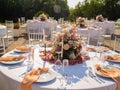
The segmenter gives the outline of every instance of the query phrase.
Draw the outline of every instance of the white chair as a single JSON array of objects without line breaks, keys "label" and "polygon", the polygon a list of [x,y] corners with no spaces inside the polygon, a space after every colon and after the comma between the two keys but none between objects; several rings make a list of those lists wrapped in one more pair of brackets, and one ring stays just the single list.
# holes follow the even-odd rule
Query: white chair
[{"label": "white chair", "polygon": [[[105,22],[97,22],[94,24],[100,26],[102,28],[102,34],[101,35],[102,35],[102,37],[104,39],[103,45],[106,45],[110,47],[113,47],[111,46],[111,35],[115,33],[113,31],[115,31],[113,30],[114,29],[114,27],[111,27],[111,30],[109,30],[109,28],[107,28],[107,26],[108,24],[105,23]],[[106,44],[105,44],[106,41]],[[112,30],[112,31],[111,30]],[[108,44],[108,45],[107,45]]]},{"label": "white chair", "polygon": [[23,17],[19,18],[18,18],[19,30],[19,36],[22,36],[22,34],[26,34],[27,33],[26,28],[25,18]]},{"label": "white chair", "polygon": [[120,47],[119,49],[120,43],[120,35],[116,35],[115,38],[113,50],[116,51],[120,51]]},{"label": "white chair", "polygon": [[22,25],[25,24],[25,17],[21,17],[21,23]]},{"label": "white chair", "polygon": [[51,32],[52,28],[51,27],[52,25],[50,23],[46,22],[40,22],[39,31],[39,32],[43,32],[43,29],[45,31],[46,39],[49,41],[51,38]]},{"label": "white chair", "polygon": [[[14,34],[13,29],[14,31],[14,25],[13,21],[7,20],[5,22],[7,28],[6,33],[7,34],[3,37],[5,41],[5,44],[9,45],[9,43],[10,45],[12,41],[13,43],[14,39]],[[7,39],[7,43],[6,41]]]},{"label": "white chair", "polygon": [[0,55],[5,54],[5,44],[4,39],[0,37]]},{"label": "white chair", "polygon": [[42,40],[42,35],[43,33],[42,32],[38,32],[38,30],[33,28],[34,27],[29,27],[28,29],[28,33],[29,45],[37,44],[41,44]]},{"label": "white chair", "polygon": [[89,44],[90,40],[90,31],[88,30],[78,30],[78,32],[80,35],[81,37],[82,35],[82,40],[84,40],[86,44]]}]

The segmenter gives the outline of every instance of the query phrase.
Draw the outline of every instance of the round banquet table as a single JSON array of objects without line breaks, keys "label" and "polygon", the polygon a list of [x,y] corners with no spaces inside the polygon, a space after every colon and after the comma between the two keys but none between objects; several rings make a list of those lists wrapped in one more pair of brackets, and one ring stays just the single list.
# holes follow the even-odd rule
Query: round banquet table
[{"label": "round banquet table", "polygon": [[[67,90],[115,90],[116,86],[115,82],[108,78],[103,77],[99,77],[97,74],[97,78],[99,78],[103,81],[100,83],[96,80],[90,77],[86,74],[88,70],[88,67],[92,66],[97,62],[98,64],[98,61],[95,62],[94,60],[87,60],[89,61],[84,61],[84,63],[80,64],[78,64],[70,66],[66,66],[65,68],[67,75],[67,77],[71,77],[64,80],[63,78],[62,82],[64,83],[66,81],[65,85],[66,89]],[[21,90],[21,86],[22,77],[19,76],[25,72],[27,68],[26,63],[27,65],[27,60],[25,59],[26,60],[22,63],[17,64],[13,65],[8,65],[0,64],[0,90]],[[35,46],[35,51],[34,56],[35,54],[34,63],[33,69],[34,68],[43,67],[43,65],[53,71],[55,76],[57,75],[61,75],[61,71],[57,72],[54,68],[55,65],[44,61],[39,57],[39,50],[40,50],[44,49],[39,47],[40,46]],[[32,90],[58,90],[58,87],[60,87],[60,81],[57,77],[52,80],[48,82],[40,83],[33,83],[32,86]],[[17,55],[15,54],[17,53],[13,52],[14,50],[12,51],[10,52],[5,54],[5,56],[10,55]],[[92,52],[87,53],[90,55],[91,55],[94,53]],[[49,49],[51,48],[46,48]],[[27,57],[27,52],[26,55]]]},{"label": "round banquet table", "polygon": [[45,21],[31,20],[27,20],[26,26],[27,30],[27,33],[30,26],[31,27],[35,29],[37,29],[38,32],[42,32],[44,30],[42,29],[48,30],[52,29],[56,29],[57,23],[57,21]]},{"label": "round banquet table", "polygon": [[99,37],[101,35],[102,35],[101,29],[103,28],[78,28],[78,32],[81,36],[82,35],[88,32],[89,32],[89,37],[92,39]]},{"label": "round banquet table", "polygon": [[0,25],[0,37],[2,37],[6,35],[6,28],[7,30],[6,26],[2,25]]},{"label": "round banquet table", "polygon": [[88,25],[97,25],[101,27],[104,31],[104,33],[109,35],[110,34],[114,34],[115,30],[115,22],[111,21],[100,22],[94,21],[90,21],[89,20]]},{"label": "round banquet table", "polygon": [[[88,31],[89,33],[89,37],[92,39],[97,38],[101,35],[103,35],[103,32],[101,32],[102,28],[100,27],[96,27],[98,28],[91,27],[93,28],[78,28],[78,33],[81,35],[83,35],[87,33]],[[61,26],[57,25],[56,31],[59,32],[61,32],[62,28]]]}]

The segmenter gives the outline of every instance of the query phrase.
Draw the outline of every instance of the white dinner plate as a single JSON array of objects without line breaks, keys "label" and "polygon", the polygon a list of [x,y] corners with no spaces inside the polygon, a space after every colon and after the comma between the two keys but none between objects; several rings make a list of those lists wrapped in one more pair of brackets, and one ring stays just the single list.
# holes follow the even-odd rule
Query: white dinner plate
[{"label": "white dinner plate", "polygon": [[15,49],[14,52],[21,53],[27,53],[29,51],[23,51]]},{"label": "white dinner plate", "polygon": [[100,76],[107,78],[111,78],[108,76],[104,75],[99,72],[100,71],[95,70],[95,73]]},{"label": "white dinner plate", "polygon": [[[55,79],[56,77],[54,72],[50,70],[48,70],[48,72],[41,73],[39,79],[34,83],[43,83],[51,81]],[[24,77],[21,77],[22,80]]]},{"label": "white dinner plate", "polygon": [[52,80],[55,79],[55,73],[53,71],[49,70],[48,71],[48,72],[41,73],[39,79],[35,82],[41,82],[39,83],[48,82]]},{"label": "white dinner plate", "polygon": [[20,60],[7,61],[0,61],[2,64],[15,64],[22,63],[25,59],[24,58]]}]

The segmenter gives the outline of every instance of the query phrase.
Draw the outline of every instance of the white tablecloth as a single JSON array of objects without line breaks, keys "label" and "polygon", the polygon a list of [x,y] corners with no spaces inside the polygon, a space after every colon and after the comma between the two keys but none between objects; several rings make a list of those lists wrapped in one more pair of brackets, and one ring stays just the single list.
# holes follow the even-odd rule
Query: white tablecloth
[{"label": "white tablecloth", "polygon": [[[100,62],[98,61],[95,62],[92,58],[92,60],[86,61],[82,64],[78,64],[71,66],[65,67],[66,73],[73,78],[69,79],[67,79],[67,84],[65,84],[67,90],[115,90],[116,86],[115,82],[111,80],[112,79],[97,77],[101,79],[106,83],[99,83],[94,79],[90,77],[86,74],[88,69],[88,67],[95,65],[93,64]],[[26,71],[27,67],[28,66],[23,66],[26,65],[26,61],[23,61],[25,62],[17,65],[6,65],[0,64],[0,90],[20,90],[20,86],[22,79],[22,78],[18,76],[20,75]],[[57,78],[49,82],[41,83],[34,83],[32,86],[32,90],[58,90],[56,89],[60,86],[60,82]],[[40,59],[39,54],[39,48],[35,49],[35,53],[34,68],[42,67],[43,65],[43,61]],[[54,65],[47,62],[45,62],[46,64],[45,66],[52,70],[55,74],[60,74],[56,72],[53,67],[54,67]],[[93,55],[93,52],[89,52],[90,55]],[[20,66],[21,67],[16,67],[16,66]],[[13,56],[13,52],[12,50],[12,54]],[[63,82],[65,82],[64,79]],[[12,67],[14,68],[11,68]]]},{"label": "white tablecloth", "polygon": [[0,37],[2,37],[6,35],[6,26],[0,25]]},{"label": "white tablecloth", "polygon": [[48,21],[44,22],[46,21],[40,21],[28,20],[26,24],[27,32],[30,27],[31,27],[37,30],[37,32],[42,32],[43,30],[43,28],[46,32],[44,33],[49,34],[50,32],[50,30],[56,29],[57,23],[56,21],[52,22],[46,22]]},{"label": "white tablecloth", "polygon": [[103,31],[104,29],[105,34],[114,34],[115,28],[115,22],[110,21],[102,22],[98,22],[94,21],[93,23],[93,21],[89,21],[88,24],[89,25],[97,25],[101,27],[102,27]]},{"label": "white tablecloth", "polygon": [[101,29],[102,28],[88,28],[90,29],[86,28],[78,28],[78,33],[80,34],[84,34],[88,32],[89,32],[89,35],[92,40],[93,37],[93,39],[98,37],[102,34]]},{"label": "white tablecloth", "polygon": [[[99,27],[100,28],[78,28],[78,33],[80,34],[84,34],[88,32],[89,32],[90,35],[89,35],[91,39],[93,39],[99,37],[99,36],[104,34],[103,33],[101,30],[103,29]],[[61,27],[58,25],[56,29],[57,32],[61,32],[62,31],[62,27]]]}]

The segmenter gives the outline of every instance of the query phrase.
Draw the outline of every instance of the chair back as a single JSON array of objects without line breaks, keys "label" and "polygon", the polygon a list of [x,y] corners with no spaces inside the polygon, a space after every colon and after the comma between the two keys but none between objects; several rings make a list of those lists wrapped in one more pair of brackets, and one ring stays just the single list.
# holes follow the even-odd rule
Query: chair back
[{"label": "chair back", "polygon": [[13,33],[14,25],[13,21],[7,20],[5,22],[7,29],[7,37],[12,36],[14,36],[14,31]]},{"label": "chair back", "polygon": [[12,20],[6,20],[5,23],[7,28],[6,32],[6,36],[4,36],[4,39],[7,39],[7,43],[5,40],[6,45],[8,45],[14,41],[14,24]]},{"label": "chair back", "polygon": [[32,27],[29,27],[28,29],[28,33],[29,45],[36,44],[38,44],[39,42],[39,45],[42,41],[42,32],[37,32],[38,30]]},{"label": "chair back", "polygon": [[50,27],[52,26],[50,23],[46,22],[40,22],[40,25],[39,32],[43,32],[43,29],[45,31],[46,39],[49,40],[51,39],[51,32],[53,28],[54,27]]},{"label": "chair back", "polygon": [[87,44],[89,44],[90,40],[90,31],[88,30],[78,30],[78,32],[82,38],[83,41]]},{"label": "chair back", "polygon": [[113,46],[113,50],[116,51],[120,52],[120,47],[119,49],[120,43],[120,35],[115,35],[115,38]]},{"label": "chair back", "polygon": [[25,21],[25,17],[21,17],[21,23],[22,25],[26,23]]},{"label": "chair back", "polygon": [[0,38],[0,55],[5,54],[5,43],[3,38]]}]

